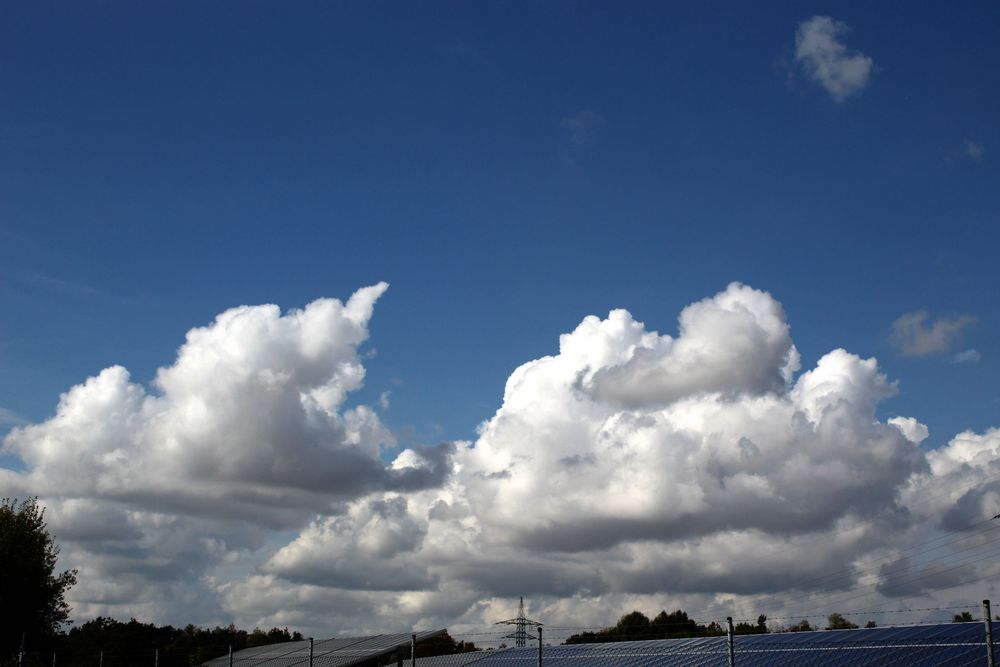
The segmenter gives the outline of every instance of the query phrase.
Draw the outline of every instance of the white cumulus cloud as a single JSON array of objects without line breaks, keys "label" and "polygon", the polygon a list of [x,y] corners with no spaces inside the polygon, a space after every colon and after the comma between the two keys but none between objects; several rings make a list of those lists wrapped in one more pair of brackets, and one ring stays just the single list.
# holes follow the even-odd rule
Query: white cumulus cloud
[{"label": "white cumulus cloud", "polygon": [[929,433],[927,426],[919,422],[915,418],[909,417],[897,417],[889,418],[888,423],[900,430],[907,439],[916,444],[920,443],[928,437]]},{"label": "white cumulus cloud", "polygon": [[166,606],[169,592],[152,593],[148,582],[173,580],[179,601],[189,596],[191,586],[203,591],[197,577],[226,560],[262,547],[273,529],[296,529],[313,516],[341,513],[351,500],[386,490],[409,491],[441,483],[449,468],[447,446],[405,452],[395,465],[382,460],[384,448],[396,446],[391,433],[368,406],[344,407],[345,396],[362,386],[365,374],[357,349],[366,339],[375,302],[388,286],[384,283],[358,290],[349,300],[321,299],[282,315],[277,306],[243,306],[223,312],[210,325],[190,330],[173,363],[159,370],[150,389],[133,381],[125,367],[110,367],[65,392],[49,421],[14,428],[3,440],[3,451],[23,460],[25,472],[0,469],[1,495],[39,495],[46,504],[53,533],[68,539],[64,557],[83,563],[89,576],[74,592],[81,610],[115,602],[88,590],[102,577],[135,577],[145,582],[122,612],[141,611],[144,596]]},{"label": "white cumulus cloud", "polygon": [[528,592],[545,601],[546,613],[577,619],[593,606],[629,610],[629,604],[665,605],[683,595],[703,605],[724,596],[760,596],[800,588],[823,593],[861,585],[853,570],[833,581],[822,576],[873,554],[888,553],[914,530],[900,497],[931,472],[927,458],[918,445],[926,428],[908,417],[878,422],[875,408],[896,392],[875,361],[835,349],[795,379],[798,359],[781,306],[769,294],[735,283],[719,294],[684,309],[676,338],[649,331],[626,311],[612,311],[607,318],[588,317],[560,339],[558,353],[523,364],[509,377],[500,409],[480,427],[478,440],[458,446],[452,478],[442,487],[409,494],[405,512],[385,524],[387,544],[403,544],[379,556],[366,547],[373,512],[359,499],[343,517],[326,519],[283,548],[264,570],[277,581],[305,588],[324,584],[355,593],[369,589],[340,563],[343,553],[363,554],[370,571],[425,572],[428,588],[392,593],[386,604],[425,621],[449,624],[489,620],[499,601]]},{"label": "white cumulus cloud", "polygon": [[1000,429],[992,428],[981,434],[970,431],[959,433],[946,446],[928,453],[929,471],[916,477],[909,492],[916,501],[922,496],[928,499],[921,508],[921,515],[936,518],[946,530],[962,530],[987,520],[1000,511]]},{"label": "white cumulus cloud", "polygon": [[562,354],[573,354],[570,343],[590,351],[596,347],[591,342],[595,336],[624,334],[628,344],[616,351],[618,363],[588,372],[587,385],[599,397],[634,407],[646,404],[666,404],[682,397],[700,393],[727,392],[759,393],[784,389],[799,366],[799,355],[792,342],[781,306],[768,294],[734,283],[722,293],[686,307],[680,315],[680,334],[676,339],[647,331],[625,311],[614,311],[605,323],[589,317],[571,337],[564,337]]},{"label": "white cumulus cloud", "polygon": [[842,102],[848,97],[860,91],[868,84],[874,66],[873,59],[861,53],[850,51],[842,40],[850,32],[846,24],[835,20],[828,16],[815,16],[800,24],[796,33],[795,61],[808,76],[819,84],[838,102]]},{"label": "white cumulus cloud", "polygon": [[40,494],[69,566],[81,566],[81,584],[70,593],[78,613],[172,621],[291,627],[324,634],[448,626],[456,633],[513,615],[512,601],[525,594],[547,623],[606,623],[630,609],[687,608],[751,615],[833,611],[837,596],[932,596],[982,580],[993,570],[979,563],[960,575],[928,558],[912,559],[906,546],[948,530],[968,535],[1000,509],[1000,434],[963,432],[939,450],[924,449],[928,429],[914,417],[878,417],[897,389],[875,361],[835,348],[803,370],[782,305],[769,293],[736,283],[680,312],[676,333],[660,334],[623,310],[586,318],[559,339],[553,354],[522,363],[507,380],[501,405],[479,428],[476,440],[429,448],[414,447],[387,458],[392,436],[371,408],[345,406],[345,397],[362,385],[365,372],[358,351],[383,284],[361,290],[345,303],[328,298],[282,315],[274,306],[236,308],[189,334],[174,363],[159,372],[152,389],[137,385],[122,368],[110,368],[65,393],[52,419],[12,430],[4,448],[24,460],[25,471],[0,470],[0,492]]},{"label": "white cumulus cloud", "polygon": [[322,299],[283,315],[276,306],[238,307],[220,314],[211,325],[191,330],[173,365],[159,369],[151,391],[132,381],[127,370],[119,366],[108,368],[62,395],[54,417],[43,423],[14,429],[5,439],[5,450],[19,456],[31,470],[22,482],[46,497],[98,496],[159,510],[257,520],[280,525],[290,516],[293,525],[303,510],[329,512],[341,502],[384,488],[404,488],[432,480],[434,467],[393,469],[380,460],[381,447],[393,444],[393,436],[369,407],[342,408],[346,394],[361,387],[365,373],[356,350],[368,337],[367,324],[376,300],[387,287],[384,283],[357,291],[346,304],[334,299]]}]

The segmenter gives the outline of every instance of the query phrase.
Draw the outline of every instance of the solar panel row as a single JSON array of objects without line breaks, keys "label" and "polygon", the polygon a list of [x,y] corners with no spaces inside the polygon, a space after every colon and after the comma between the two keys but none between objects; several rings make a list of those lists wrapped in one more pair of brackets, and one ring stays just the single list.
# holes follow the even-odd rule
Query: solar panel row
[{"label": "solar panel row", "polygon": [[[983,626],[977,623],[969,623],[832,631],[738,636],[734,638],[735,664],[740,667],[838,667],[929,666],[960,667],[968,665],[987,665],[987,655]],[[728,664],[728,649],[726,637],[549,646],[543,647],[543,665],[557,667],[717,667]],[[520,648],[417,659],[417,667],[535,667],[538,663],[537,648]]]},{"label": "solar panel row", "polygon": [[[310,657],[310,644],[309,640],[244,649],[232,655],[232,667],[309,667],[349,667],[392,653],[402,647],[409,647],[412,633],[400,633],[348,638],[333,638],[314,641]],[[225,655],[204,663],[206,667],[230,667],[230,656]],[[418,643],[435,636],[445,634],[445,629],[416,633]]]}]

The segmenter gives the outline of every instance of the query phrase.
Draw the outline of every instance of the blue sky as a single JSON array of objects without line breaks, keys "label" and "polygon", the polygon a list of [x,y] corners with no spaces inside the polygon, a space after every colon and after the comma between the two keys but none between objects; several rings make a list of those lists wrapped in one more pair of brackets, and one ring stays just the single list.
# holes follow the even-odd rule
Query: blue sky
[{"label": "blue sky", "polygon": [[[393,389],[397,426],[441,424],[443,437],[464,437],[495,408],[506,375],[520,362],[552,351],[554,339],[585,315],[623,306],[660,332],[673,332],[678,308],[737,279],[773,293],[787,308],[796,342],[808,359],[837,346],[878,357],[926,417],[946,431],[985,425],[997,407],[996,363],[986,346],[996,330],[998,173],[991,148],[997,144],[996,8],[986,3],[908,12],[900,5],[838,4],[835,18],[850,25],[849,46],[875,59],[875,70],[865,90],[839,104],[793,68],[795,25],[825,9],[709,5],[695,10],[638,3],[625,12],[596,4],[445,4],[419,8],[390,3],[352,4],[106,3],[98,7],[58,4],[13,8],[3,30],[0,256],[4,277],[1,405],[34,420],[49,414],[60,390],[107,365],[121,362],[141,380],[170,360],[185,331],[233,305],[273,302],[287,308],[385,279],[393,285],[375,322],[370,387]],[[978,367],[894,361],[884,340],[896,316],[922,307],[934,315],[975,314],[966,342],[984,353]],[[579,147],[562,121],[586,110],[601,116]],[[978,162],[964,154],[967,139],[985,147]]]},{"label": "blue sky", "polygon": [[[835,347],[877,360],[900,393],[878,405],[877,417],[913,416],[931,428],[925,447],[939,447],[965,428],[980,432],[998,424],[1000,393],[999,223],[1000,11],[994,3],[695,3],[423,3],[30,3],[8,7],[0,29],[0,314],[0,429],[50,418],[63,391],[118,363],[141,385],[173,361],[187,331],[235,305],[272,303],[298,309],[322,296],[345,300],[361,286],[390,283],[371,320],[365,384],[347,403],[368,406],[389,390],[391,406],[380,415],[402,446],[475,439],[477,426],[498,411],[507,378],[518,365],[558,351],[558,335],[572,331],[585,316],[623,307],[651,330],[676,336],[679,311],[737,281],[768,292],[782,304],[805,370]],[[796,30],[817,15],[845,24],[836,36],[848,56],[861,54],[873,64],[861,82],[839,99],[796,58]],[[889,341],[894,321],[925,309],[928,336],[934,322],[958,323],[956,333],[928,351],[907,355]],[[7,454],[6,465],[21,470],[19,457]]]}]

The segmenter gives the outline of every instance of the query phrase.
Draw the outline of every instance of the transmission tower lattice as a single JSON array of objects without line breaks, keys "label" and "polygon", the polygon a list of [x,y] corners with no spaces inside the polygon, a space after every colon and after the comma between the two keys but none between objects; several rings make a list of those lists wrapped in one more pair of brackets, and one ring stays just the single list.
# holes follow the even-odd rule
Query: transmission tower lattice
[{"label": "transmission tower lattice", "polygon": [[516,628],[513,633],[504,636],[503,639],[511,638],[515,640],[515,647],[526,647],[528,636],[527,627],[542,627],[543,623],[526,618],[524,608],[523,595],[520,601],[517,618],[509,619],[497,622],[496,624],[512,625]]}]

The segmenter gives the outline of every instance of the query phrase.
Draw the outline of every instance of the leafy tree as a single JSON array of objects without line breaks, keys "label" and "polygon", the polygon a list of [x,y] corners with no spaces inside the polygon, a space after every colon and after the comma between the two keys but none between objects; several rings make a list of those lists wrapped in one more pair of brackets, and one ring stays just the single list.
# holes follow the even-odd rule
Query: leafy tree
[{"label": "leafy tree", "polygon": [[662,611],[651,620],[641,612],[634,611],[622,616],[615,626],[606,628],[596,632],[588,631],[570,636],[564,643],[569,644],[610,642],[673,638],[710,636],[724,634],[722,627],[714,622],[704,625],[698,623],[681,609],[670,613]]},{"label": "leafy tree", "polygon": [[[650,635],[650,619],[641,612],[637,611],[633,611],[622,616],[619,620],[615,628],[616,633],[621,639],[628,640],[636,640],[644,638]],[[659,625],[663,625],[664,621],[662,615],[655,617]]]},{"label": "leafy tree", "polygon": [[970,622],[974,621],[972,614],[968,611],[964,611],[959,614],[955,614],[953,617],[952,622],[957,623]]},{"label": "leafy tree", "polygon": [[835,612],[828,615],[828,623],[827,630],[856,629],[858,625],[849,621],[843,617],[840,613]]},{"label": "leafy tree", "polygon": [[734,634],[766,634],[768,631],[766,623],[767,619],[766,615],[761,614],[758,618],[756,624],[751,624],[747,622],[743,622],[737,623],[734,627]]},{"label": "leafy tree", "polygon": [[20,501],[5,497],[0,503],[0,655],[18,652],[22,639],[33,644],[51,639],[68,619],[71,610],[64,597],[66,590],[76,583],[76,570],[68,570],[56,575],[55,570],[59,549],[48,531],[44,516],[44,509],[40,507],[36,498]]},{"label": "leafy tree", "polygon": [[813,631],[816,629],[805,618],[798,623],[788,627],[786,630],[788,632],[802,632]]}]

